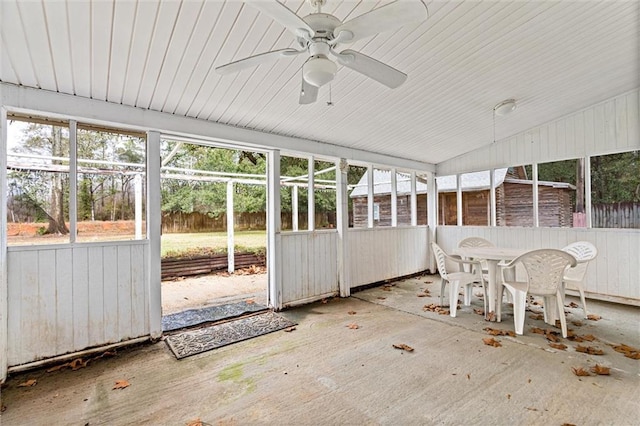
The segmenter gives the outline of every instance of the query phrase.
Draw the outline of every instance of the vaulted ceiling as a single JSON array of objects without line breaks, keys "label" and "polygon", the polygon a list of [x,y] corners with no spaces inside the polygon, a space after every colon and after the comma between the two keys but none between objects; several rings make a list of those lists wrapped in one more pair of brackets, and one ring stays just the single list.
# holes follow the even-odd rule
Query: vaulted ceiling
[{"label": "vaulted ceiling", "polygon": [[[503,138],[640,86],[640,3],[636,1],[427,1],[429,19],[339,47],[361,51],[408,74],[408,80],[394,91],[347,68],[340,67],[333,83],[320,89],[318,103],[298,105],[302,66],[307,56],[300,55],[221,77],[213,70],[216,66],[262,52],[296,46],[293,36],[283,26],[241,1],[180,0],[0,0],[0,81],[227,124],[272,133],[326,142],[435,164],[493,142],[493,107],[502,100],[515,98],[519,107],[510,115],[495,118],[495,138]],[[322,11],[345,21],[389,3],[385,1],[352,1],[328,0]],[[313,12],[311,6],[303,0],[290,0],[282,3],[302,17]]]}]

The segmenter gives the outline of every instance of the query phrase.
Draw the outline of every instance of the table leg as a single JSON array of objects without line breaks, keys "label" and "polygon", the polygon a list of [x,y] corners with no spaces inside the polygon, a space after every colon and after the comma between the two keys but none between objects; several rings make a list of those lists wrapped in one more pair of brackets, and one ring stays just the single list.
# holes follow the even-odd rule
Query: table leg
[{"label": "table leg", "polygon": [[490,312],[485,312],[485,319],[494,320],[495,318],[496,307],[497,285],[497,261],[487,260],[488,274],[488,287],[487,291],[488,299],[488,311]]}]

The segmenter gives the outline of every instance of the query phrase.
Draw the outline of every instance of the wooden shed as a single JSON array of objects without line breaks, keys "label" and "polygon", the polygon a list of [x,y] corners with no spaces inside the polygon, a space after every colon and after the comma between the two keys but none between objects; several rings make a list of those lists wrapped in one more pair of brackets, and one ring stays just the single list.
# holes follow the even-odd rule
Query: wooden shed
[{"label": "wooden shed", "polygon": [[[533,181],[527,178],[526,173],[523,167],[495,169],[496,209],[496,225],[501,226],[533,226]],[[575,187],[569,183],[539,181],[539,226],[558,227],[572,227],[572,196],[575,192]],[[490,224],[490,205],[489,172],[477,172],[462,175],[462,219],[464,225],[477,226],[486,226]],[[379,226],[391,226],[391,176],[389,171],[374,169],[374,225]],[[438,190],[438,223],[444,225],[457,225],[457,193],[455,176],[445,176],[436,178]],[[368,208],[367,171],[350,195],[353,201],[353,227],[367,227]],[[397,180],[397,225],[410,225],[410,188],[408,182],[401,179]],[[418,213],[418,224],[426,224],[427,216],[427,184],[418,180],[416,184]]]}]

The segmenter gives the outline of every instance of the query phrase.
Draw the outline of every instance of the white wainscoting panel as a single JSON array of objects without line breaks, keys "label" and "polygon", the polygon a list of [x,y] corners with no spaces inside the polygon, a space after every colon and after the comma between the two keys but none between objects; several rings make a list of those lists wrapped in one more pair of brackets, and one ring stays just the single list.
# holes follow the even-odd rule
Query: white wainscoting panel
[{"label": "white wainscoting panel", "polygon": [[347,270],[346,275],[351,288],[424,271],[429,268],[428,231],[428,226],[420,226],[416,227],[385,227],[361,229],[349,229],[347,236],[348,253],[345,262]]},{"label": "white wainscoting panel", "polygon": [[148,274],[146,269],[148,253],[148,241],[120,242],[27,247],[9,247],[8,252],[8,366],[14,366],[81,350],[90,347],[105,345],[144,336],[149,334]]},{"label": "white wainscoting panel", "polygon": [[282,264],[282,305],[287,306],[310,302],[339,292],[338,282],[337,257],[337,247],[338,235],[336,230],[329,231],[295,232],[287,232],[281,233]]},{"label": "white wainscoting panel", "polygon": [[477,236],[488,239],[498,246],[529,249],[546,248],[561,248],[575,241],[589,241],[598,248],[598,256],[588,267],[585,291],[590,298],[612,301],[640,306],[640,231],[629,229],[545,228],[442,226],[437,228],[436,239],[446,252],[452,250],[462,238]]}]

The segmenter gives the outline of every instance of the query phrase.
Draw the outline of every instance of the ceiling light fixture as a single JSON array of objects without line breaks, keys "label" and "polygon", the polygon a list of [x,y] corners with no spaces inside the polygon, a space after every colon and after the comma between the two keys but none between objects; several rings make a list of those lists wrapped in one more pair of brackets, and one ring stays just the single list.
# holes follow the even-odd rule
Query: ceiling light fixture
[{"label": "ceiling light fixture", "polygon": [[320,87],[328,83],[334,79],[337,71],[337,65],[332,61],[322,56],[318,56],[310,59],[303,65],[303,78],[310,84],[317,87]]},{"label": "ceiling light fixture", "polygon": [[495,114],[500,116],[504,116],[510,113],[516,109],[516,101],[513,99],[507,99],[497,104],[494,108],[494,112]]}]

